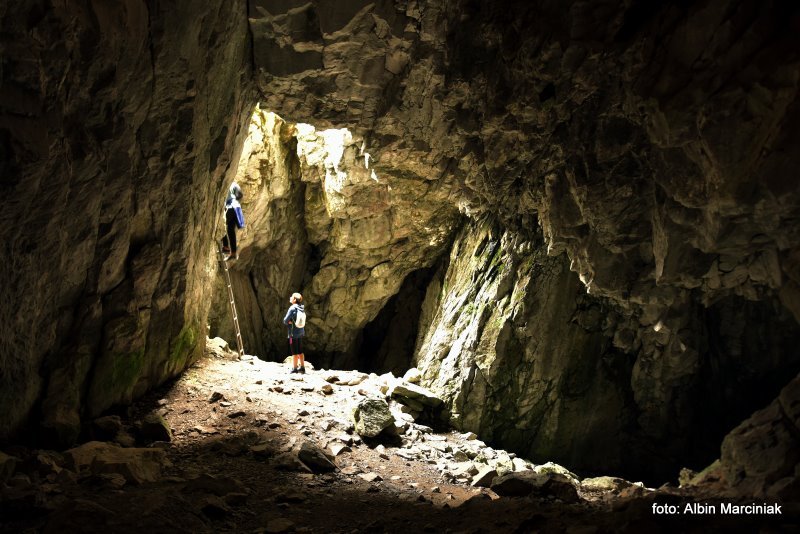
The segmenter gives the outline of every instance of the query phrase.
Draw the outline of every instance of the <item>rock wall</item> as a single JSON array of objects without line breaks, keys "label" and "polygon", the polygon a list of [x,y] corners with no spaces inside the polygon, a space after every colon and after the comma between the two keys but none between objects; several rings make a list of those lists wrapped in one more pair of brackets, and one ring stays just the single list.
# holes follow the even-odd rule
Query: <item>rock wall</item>
[{"label": "rock wall", "polygon": [[[288,298],[294,290],[303,293],[308,317],[307,357],[317,365],[356,367],[362,329],[373,320],[411,272],[432,265],[446,249],[460,217],[451,200],[454,184],[446,180],[430,181],[421,178],[378,174],[371,168],[369,155],[363,152],[363,141],[344,130],[318,130],[306,124],[290,125],[273,114],[262,111],[255,113],[237,180],[244,190],[243,208],[250,228],[242,243],[241,258],[231,269],[246,350],[269,359],[282,359],[286,352],[286,331],[281,322],[288,305]],[[229,339],[233,339],[223,286],[218,288],[211,329]]]},{"label": "rock wall", "polygon": [[[682,307],[693,296],[705,304],[732,294],[756,301],[775,293],[795,313],[797,233],[793,230],[800,203],[790,164],[800,131],[794,118],[798,110],[797,9],[780,2],[707,1],[691,6],[610,3],[598,8],[577,1],[553,6],[511,1],[488,4],[465,0],[442,3],[378,2],[251,4],[251,23],[258,83],[269,109],[279,109],[290,119],[350,126],[363,133],[377,172],[456,176],[463,185],[458,203],[469,213],[493,212],[517,231],[534,233],[540,225],[552,253],[566,251],[588,291],[616,300],[638,321],[637,330],[656,327],[678,344]],[[659,345],[641,337],[651,354]]]},{"label": "rock wall", "polygon": [[614,349],[609,338],[602,333],[603,315],[608,311],[587,295],[578,278],[569,271],[565,256],[547,257],[540,241],[529,241],[487,221],[470,223],[456,239],[447,268],[429,288],[420,324],[431,325],[420,332],[415,363],[422,372],[424,384],[443,397],[451,411],[451,422],[461,429],[474,431],[489,443],[502,444],[533,459],[562,461],[572,468],[620,466],[632,464],[629,450],[632,439],[629,429],[635,422],[629,379],[634,358]]},{"label": "rock wall", "polygon": [[733,296],[708,307],[686,305],[693,320],[683,331],[692,342],[693,365],[687,368],[683,358],[667,357],[653,362],[643,351],[626,351],[618,326],[625,311],[612,300],[587,294],[583,285],[569,269],[566,256],[548,257],[541,238],[532,240],[487,220],[471,222],[457,237],[448,261],[429,286],[419,321],[420,333],[414,358],[423,375],[423,384],[442,396],[451,411],[451,423],[464,430],[473,431],[487,441],[535,459],[556,461],[588,474],[613,472],[654,481],[672,478],[682,466],[703,467],[719,454],[719,444],[724,435],[757,407],[768,403],[781,388],[787,376],[800,370],[794,348],[800,340],[800,332],[791,315],[776,302],[755,304]]},{"label": "rock wall", "polygon": [[[261,219],[275,225],[248,236],[234,279],[240,302],[246,307],[252,347],[278,352],[279,323],[288,293],[298,288],[307,296],[314,337],[308,344],[322,362],[357,363],[361,331],[380,311],[412,271],[433,266],[460,224],[459,213],[494,216],[518,266],[503,278],[492,264],[459,268],[475,274],[474,288],[518,296],[520,303],[551,304],[550,292],[536,293],[523,264],[548,265],[545,279],[558,291],[582,291],[564,269],[567,264],[597,301],[576,299],[579,330],[567,341],[546,338],[562,352],[585,351],[588,359],[560,370],[543,368],[537,337],[515,321],[550,324],[542,311],[513,312],[499,332],[473,320],[479,351],[457,323],[437,319],[433,295],[424,304],[429,321],[452,329],[466,367],[500,372],[512,363],[488,361],[525,353],[534,366],[529,375],[556,385],[564,399],[552,416],[532,408],[526,424],[574,410],[596,395],[636,408],[634,431],[684,449],[711,413],[732,399],[751,410],[777,390],[782,373],[797,374],[797,320],[800,315],[800,195],[794,175],[800,138],[798,6],[782,1],[708,0],[693,3],[635,2],[442,2],[342,0],[170,4],[31,3],[0,8],[3,52],[0,86],[0,186],[8,204],[2,215],[4,301],[0,305],[0,441],[19,431],[27,420],[40,420],[46,436],[65,443],[75,438],[80,418],[127,401],[185,367],[197,355],[209,305],[213,242],[222,234],[218,215],[254,101],[295,121],[353,131],[336,150],[304,150],[295,162],[291,139],[324,137],[323,131],[279,129],[280,179],[252,171],[246,187],[251,224]],[[491,391],[492,373],[465,380],[461,369],[438,368],[454,380],[446,389],[462,420],[515,444],[526,431],[494,416],[525,417]],[[569,376],[599,377],[597,354],[633,354],[629,396],[590,383],[574,385]],[[569,425],[537,436],[542,451],[571,433]],[[492,400],[485,407],[456,389],[459,383]],[[516,405],[544,396],[536,388],[521,390]],[[558,303],[553,317],[566,316],[572,304]],[[702,395],[720,401],[696,405]]]},{"label": "rock wall", "polygon": [[[569,265],[591,295],[606,298],[615,312],[602,322],[616,350],[635,355],[630,388],[637,408],[636,425],[651,437],[671,439],[677,421],[679,437],[708,430],[694,417],[702,410],[727,412],[724,402],[754,410],[780,389],[780,373],[797,370],[798,268],[800,193],[792,169],[797,165],[799,56],[798,8],[784,2],[712,0],[689,4],[630,2],[482,2],[455,0],[446,2],[318,2],[252,3],[250,16],[257,81],[265,104],[292,119],[350,127],[364,139],[376,172],[404,176],[453,178],[461,185],[454,201],[468,215],[490,214],[523,239],[532,240],[541,227],[550,254],[568,253]],[[719,436],[731,422],[723,417],[707,432]],[[726,401],[697,404],[700,392]],[[755,342],[759,332],[768,333],[764,342]]]},{"label": "rock wall", "polygon": [[2,42],[2,73],[0,81],[0,186],[6,204],[0,215],[4,261],[0,267],[4,295],[0,307],[0,442],[20,433],[29,419],[37,422],[45,438],[65,445],[77,438],[81,415],[95,415],[117,403],[124,403],[180,371],[201,353],[209,293],[207,261],[215,221],[207,216],[223,197],[224,177],[235,159],[253,100],[244,2],[186,2],[177,7],[127,1],[113,4],[28,2],[0,7]]}]

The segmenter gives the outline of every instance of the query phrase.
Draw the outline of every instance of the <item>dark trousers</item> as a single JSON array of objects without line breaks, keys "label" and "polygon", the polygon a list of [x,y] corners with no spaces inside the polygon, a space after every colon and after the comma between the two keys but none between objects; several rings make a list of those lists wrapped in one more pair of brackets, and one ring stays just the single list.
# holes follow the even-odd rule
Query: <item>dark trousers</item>
[{"label": "dark trousers", "polygon": [[226,219],[227,234],[222,238],[222,243],[224,247],[230,247],[231,254],[236,254],[237,250],[236,230],[237,230],[238,223],[235,209],[228,208],[225,215]]},{"label": "dark trousers", "polygon": [[292,356],[303,354],[302,338],[293,338],[289,337],[289,349],[290,355],[294,355]]}]

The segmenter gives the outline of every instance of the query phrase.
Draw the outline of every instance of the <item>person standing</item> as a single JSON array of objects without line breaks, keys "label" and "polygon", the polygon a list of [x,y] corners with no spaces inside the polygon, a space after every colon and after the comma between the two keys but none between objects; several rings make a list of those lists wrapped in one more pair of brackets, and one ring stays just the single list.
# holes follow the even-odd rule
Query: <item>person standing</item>
[{"label": "person standing", "polygon": [[240,201],[244,195],[238,183],[234,182],[230,187],[228,196],[225,203],[226,234],[222,237],[222,252],[227,255],[225,261],[238,259],[237,235],[236,234],[237,230],[245,227],[244,215],[241,208]]},{"label": "person standing", "polygon": [[288,327],[288,337],[290,353],[292,356],[292,369],[290,373],[296,373],[305,374],[303,344],[305,320],[305,311],[303,303],[302,305],[303,298],[300,293],[293,293],[290,298],[290,306],[284,318],[283,323]]}]

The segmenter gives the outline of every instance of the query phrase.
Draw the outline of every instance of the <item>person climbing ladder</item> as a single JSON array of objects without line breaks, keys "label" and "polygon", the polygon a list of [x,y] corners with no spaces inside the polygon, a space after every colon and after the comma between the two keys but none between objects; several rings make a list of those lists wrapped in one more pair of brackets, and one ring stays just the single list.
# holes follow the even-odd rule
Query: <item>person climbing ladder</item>
[{"label": "person climbing ladder", "polygon": [[222,252],[226,254],[225,261],[234,260],[238,259],[237,236],[236,234],[237,230],[245,227],[244,215],[239,201],[243,198],[243,193],[239,185],[234,181],[230,187],[228,196],[225,203],[226,234],[222,238]]}]

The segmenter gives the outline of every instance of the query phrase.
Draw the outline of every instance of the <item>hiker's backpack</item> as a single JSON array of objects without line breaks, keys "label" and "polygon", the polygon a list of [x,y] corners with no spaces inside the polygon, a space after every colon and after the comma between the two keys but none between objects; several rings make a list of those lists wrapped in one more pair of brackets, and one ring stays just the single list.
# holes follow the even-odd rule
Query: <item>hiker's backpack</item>
[{"label": "hiker's backpack", "polygon": [[296,311],[296,315],[294,325],[298,328],[304,328],[306,321],[306,313],[300,309],[298,308]]}]

